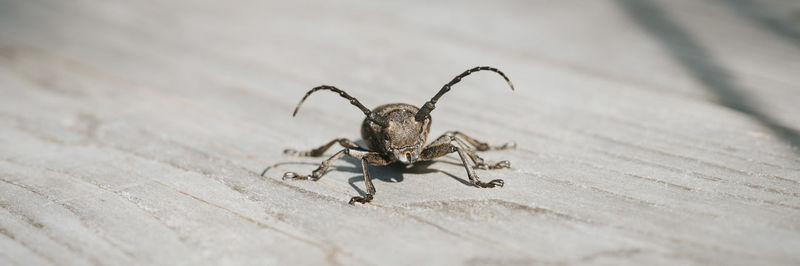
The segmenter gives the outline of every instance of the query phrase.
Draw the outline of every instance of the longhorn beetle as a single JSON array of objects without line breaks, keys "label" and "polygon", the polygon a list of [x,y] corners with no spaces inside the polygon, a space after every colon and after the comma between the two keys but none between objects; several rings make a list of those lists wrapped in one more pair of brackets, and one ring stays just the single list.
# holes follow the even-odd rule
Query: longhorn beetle
[{"label": "longhorn beetle", "polygon": [[443,86],[438,93],[420,108],[407,104],[399,103],[382,105],[372,110],[368,109],[355,98],[335,87],[326,85],[316,87],[307,92],[297,105],[292,115],[295,116],[303,102],[314,92],[322,90],[333,91],[349,101],[366,115],[361,127],[361,135],[368,148],[364,148],[345,138],[335,139],[315,149],[301,152],[293,149],[287,149],[283,152],[289,155],[319,157],[335,143],[345,147],[323,162],[309,175],[302,175],[292,172],[285,172],[283,179],[304,180],[316,181],[321,178],[333,161],[346,155],[360,160],[366,187],[366,195],[352,197],[349,203],[366,203],[371,201],[376,192],[366,165],[382,166],[398,162],[408,165],[416,162],[429,161],[453,152],[458,153],[472,185],[483,188],[502,187],[505,183],[500,178],[486,182],[480,181],[473,167],[469,166],[468,159],[479,169],[498,169],[511,167],[509,161],[487,162],[466,145],[471,144],[477,151],[497,150],[517,147],[514,141],[494,147],[457,131],[448,131],[428,145],[424,145],[430,129],[431,121],[430,113],[433,111],[438,100],[463,78],[475,72],[485,70],[492,71],[503,77],[513,91],[514,86],[506,75],[495,67],[479,66],[465,71]]}]

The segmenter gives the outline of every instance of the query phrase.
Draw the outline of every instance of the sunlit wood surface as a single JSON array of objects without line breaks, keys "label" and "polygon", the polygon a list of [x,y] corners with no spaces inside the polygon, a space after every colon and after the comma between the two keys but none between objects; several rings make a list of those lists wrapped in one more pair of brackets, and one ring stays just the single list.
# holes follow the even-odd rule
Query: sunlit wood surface
[{"label": "sunlit wood surface", "polygon": [[[707,0],[703,1],[331,1],[77,1],[3,0],[0,4],[0,265],[463,265],[597,264],[614,265],[800,265],[800,80],[800,1]],[[347,205],[349,198],[364,192],[363,178],[357,160],[339,160],[319,182],[280,180],[284,170],[310,173],[323,158],[294,158],[281,154],[284,148],[309,149],[341,136],[359,140],[362,113],[332,92],[313,94],[294,119],[290,112],[308,89],[323,84],[339,86],[369,107],[400,101],[420,106],[454,76],[478,64],[494,66],[506,72],[518,88],[512,92],[496,74],[480,72],[466,78],[438,102],[430,140],[448,130],[458,130],[494,144],[516,140],[518,149],[480,153],[488,160],[511,160],[512,170],[477,171],[482,180],[505,179],[505,188],[481,189],[466,185],[467,176],[455,153],[426,166],[370,168],[378,191],[372,205]]]}]

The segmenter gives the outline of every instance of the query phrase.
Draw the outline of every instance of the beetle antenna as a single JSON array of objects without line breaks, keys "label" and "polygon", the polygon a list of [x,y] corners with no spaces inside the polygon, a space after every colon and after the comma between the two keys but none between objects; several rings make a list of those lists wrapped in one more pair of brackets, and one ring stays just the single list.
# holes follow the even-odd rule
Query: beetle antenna
[{"label": "beetle antenna", "polygon": [[363,105],[355,98],[351,96],[345,92],[333,86],[326,85],[322,85],[312,89],[307,92],[297,105],[293,112],[292,116],[296,116],[297,112],[304,101],[313,93],[320,90],[329,90],[338,93],[342,97],[348,100],[353,105],[360,109],[370,120],[382,126],[385,126],[385,123],[380,122],[375,119],[370,110]]},{"label": "beetle antenna", "polygon": [[487,70],[492,71],[498,74],[504,78],[513,91],[514,89],[513,83],[510,80],[504,73],[497,69],[492,67],[486,66],[480,66],[467,70],[459,75],[443,86],[437,94],[422,106],[415,116],[415,120],[420,122],[429,116],[430,113],[435,107],[436,102],[446,93],[450,91],[452,86],[461,81],[461,79],[475,72],[483,70]]}]

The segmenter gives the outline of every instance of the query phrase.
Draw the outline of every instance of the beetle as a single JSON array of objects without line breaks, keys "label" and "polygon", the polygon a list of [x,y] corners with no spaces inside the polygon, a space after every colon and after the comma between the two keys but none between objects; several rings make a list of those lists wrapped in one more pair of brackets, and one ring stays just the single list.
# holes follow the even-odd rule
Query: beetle
[{"label": "beetle", "polygon": [[437,94],[419,108],[409,104],[398,103],[381,105],[371,110],[362,105],[359,101],[342,90],[332,86],[324,85],[316,87],[308,91],[296,106],[292,115],[294,118],[302,104],[312,93],[322,90],[332,91],[340,95],[363,112],[365,116],[361,128],[361,135],[367,147],[363,148],[347,138],[337,138],[317,148],[302,152],[292,149],[283,150],[286,155],[318,157],[335,144],[339,144],[344,148],[325,160],[309,175],[303,175],[292,172],[284,172],[283,179],[316,181],[322,177],[334,160],[347,156],[360,159],[367,193],[363,196],[355,196],[350,199],[349,204],[370,202],[376,192],[367,165],[382,166],[398,162],[409,166],[416,162],[429,161],[454,152],[458,154],[472,185],[483,188],[503,187],[504,183],[503,179],[496,179],[486,182],[479,180],[474,168],[470,166],[468,159],[479,169],[495,169],[510,168],[510,161],[487,162],[475,153],[467,144],[472,145],[477,151],[498,150],[516,148],[514,141],[500,146],[492,146],[457,131],[449,131],[425,146],[432,120],[430,114],[434,109],[438,100],[463,78],[477,71],[491,71],[500,75],[514,91],[514,86],[508,77],[498,69],[487,66],[479,66],[464,71],[442,87]]}]

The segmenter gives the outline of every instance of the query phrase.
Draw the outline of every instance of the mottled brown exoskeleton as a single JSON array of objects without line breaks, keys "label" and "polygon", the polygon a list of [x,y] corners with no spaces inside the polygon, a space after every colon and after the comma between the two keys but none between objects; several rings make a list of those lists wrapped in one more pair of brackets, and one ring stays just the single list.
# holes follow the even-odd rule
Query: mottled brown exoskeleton
[{"label": "mottled brown exoskeleton", "polygon": [[514,148],[515,144],[511,142],[501,146],[493,147],[457,131],[450,131],[425,146],[431,123],[430,113],[439,99],[464,77],[474,72],[485,70],[492,71],[502,76],[513,91],[513,85],[506,75],[495,68],[483,66],[470,69],[462,73],[449,82],[429,101],[420,108],[407,104],[398,103],[382,105],[372,110],[368,109],[355,98],[343,91],[332,86],[323,85],[312,89],[306,93],[292,113],[295,117],[302,103],[313,93],[320,90],[330,90],[349,100],[351,104],[357,107],[366,115],[361,128],[361,135],[368,148],[364,148],[345,138],[335,139],[315,149],[301,152],[288,148],[283,152],[290,155],[319,157],[336,142],[345,148],[323,162],[309,175],[302,175],[292,172],[285,172],[283,179],[308,180],[316,181],[321,178],[333,161],[346,155],[360,160],[366,187],[366,195],[352,197],[350,203],[366,203],[371,201],[376,191],[366,165],[382,166],[398,162],[408,165],[416,162],[429,161],[453,152],[458,153],[472,185],[484,188],[501,187],[505,184],[500,178],[486,182],[480,181],[473,167],[469,164],[468,160],[472,161],[476,168],[487,169],[497,169],[510,167],[509,161],[486,162],[467,146],[467,142],[480,151],[499,149]]}]

